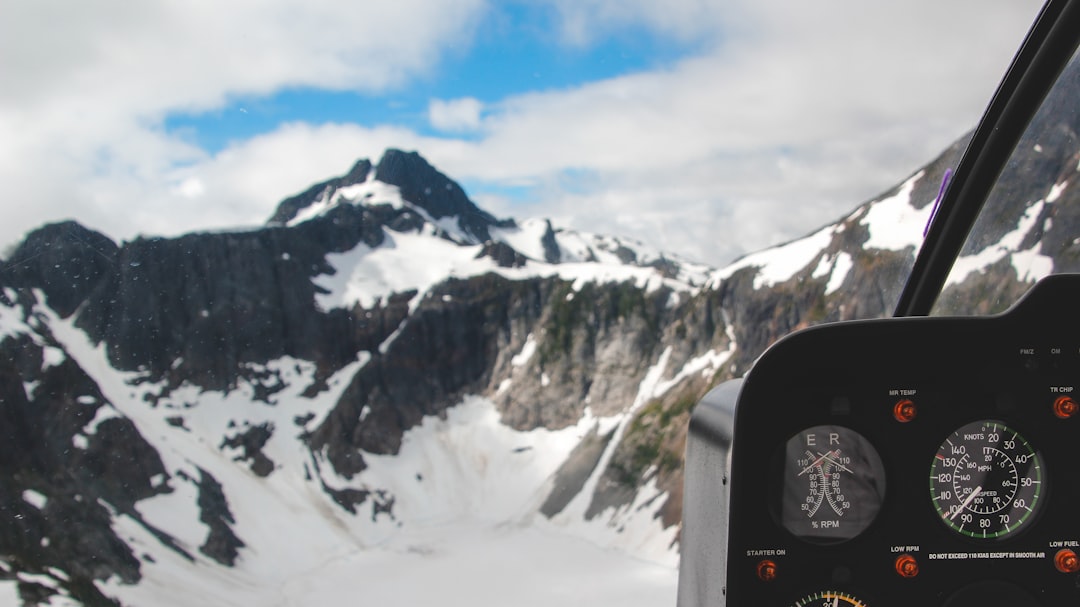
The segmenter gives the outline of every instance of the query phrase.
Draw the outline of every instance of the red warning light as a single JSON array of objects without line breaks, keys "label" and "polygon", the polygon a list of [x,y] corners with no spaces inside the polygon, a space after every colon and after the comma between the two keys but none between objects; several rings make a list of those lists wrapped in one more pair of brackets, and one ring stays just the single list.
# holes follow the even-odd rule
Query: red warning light
[{"label": "red warning light", "polygon": [[1062,549],[1055,555],[1054,562],[1056,569],[1063,573],[1075,573],[1080,571],[1080,559],[1075,552],[1069,549]]},{"label": "red warning light", "polygon": [[917,408],[913,401],[909,399],[903,399],[896,403],[893,410],[894,418],[901,423],[906,423],[915,419],[917,415]]},{"label": "red warning light", "polygon": [[1061,396],[1054,401],[1053,408],[1054,414],[1061,419],[1067,419],[1073,416],[1080,410],[1080,406],[1070,396]]},{"label": "red warning light", "polygon": [[776,579],[777,575],[777,566],[775,562],[771,560],[762,560],[757,566],[757,575],[759,579],[765,582],[770,582]]},{"label": "red warning light", "polygon": [[917,576],[919,572],[919,567],[915,558],[909,554],[904,554],[897,557],[895,564],[895,569],[898,575],[905,578],[912,578]]}]

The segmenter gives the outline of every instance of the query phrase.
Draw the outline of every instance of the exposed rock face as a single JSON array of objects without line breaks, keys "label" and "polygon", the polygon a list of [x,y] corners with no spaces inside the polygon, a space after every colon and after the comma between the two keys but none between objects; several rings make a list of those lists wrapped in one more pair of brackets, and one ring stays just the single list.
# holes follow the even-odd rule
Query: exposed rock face
[{"label": "exposed rock face", "polygon": [[613,436],[612,431],[600,437],[598,430],[598,426],[594,426],[576,447],[560,468],[553,480],[553,489],[540,507],[540,513],[550,518],[562,512],[577,495],[581,493],[589,477],[593,475]]},{"label": "exposed rock face", "polygon": [[274,468],[274,462],[263,453],[263,448],[274,432],[273,424],[265,423],[248,427],[241,432],[223,439],[219,448],[230,448],[239,450],[240,454],[234,457],[234,461],[250,461],[251,472],[261,477],[269,476]]},{"label": "exposed rock face", "polygon": [[498,223],[493,216],[475,206],[458,184],[435,169],[416,152],[403,152],[396,150],[387,150],[376,168],[375,179],[398,187],[403,198],[413,202],[427,211],[435,219],[450,217],[457,219],[461,227],[478,242],[490,241],[489,228]]},{"label": "exposed rock face", "polygon": [[494,242],[488,241],[483,247],[477,257],[488,257],[494,260],[500,267],[517,268],[524,267],[527,263],[527,258],[505,243],[501,242]]},{"label": "exposed rock face", "polygon": [[46,295],[46,303],[62,317],[69,317],[115,266],[118,247],[104,235],[88,229],[72,221],[68,221],[45,226],[31,233],[16,249],[5,265],[5,282],[14,287],[39,287]]},{"label": "exposed rock face", "polygon": [[[358,161],[346,175],[319,183],[299,194],[283,201],[269,220],[270,225],[286,225],[303,210],[332,195],[334,191],[372,179],[398,188],[403,199],[408,201],[424,211],[435,220],[453,218],[475,243],[482,243],[490,240],[489,228],[494,226],[507,227],[515,225],[512,220],[497,221],[492,215],[476,207],[457,183],[433,167],[417,153],[389,149],[374,167],[367,159]],[[391,224],[392,229],[403,230],[405,226]]]},{"label": "exposed rock face", "polygon": [[549,220],[545,220],[545,231],[541,239],[541,243],[544,251],[544,261],[551,263],[560,263],[562,255],[557,242],[553,228]]},{"label": "exposed rock face", "polygon": [[[1080,63],[1074,60],[1066,69],[1025,132],[1017,148],[1022,152],[1014,155],[1003,171],[987,204],[981,223],[967,243],[962,254],[973,254],[1000,242],[1005,235],[1017,226],[1022,215],[1038,201],[1047,197],[1050,185],[1072,182],[1075,178],[1077,163],[1077,138],[1080,133],[1080,115],[1075,110],[1076,97],[1080,92]],[[1057,236],[1044,241],[1043,251],[1055,259],[1059,258],[1066,235],[1075,235],[1080,225],[1073,222],[1059,221],[1056,217],[1053,231]],[[1075,211],[1075,206],[1062,204],[1044,209],[1045,218],[1058,213],[1051,213],[1050,208]],[[1032,233],[1028,245],[1033,244],[1041,234]],[[1077,195],[1074,188],[1065,190],[1068,194]],[[1075,253],[1068,258],[1075,260]]]},{"label": "exposed rock face", "polygon": [[336,471],[348,478],[364,469],[361,451],[377,454],[397,454],[403,432],[419,423],[424,416],[436,415],[458,402],[465,393],[481,393],[491,377],[491,367],[512,316],[536,314],[538,308],[530,304],[537,301],[543,284],[531,281],[516,283],[490,274],[465,280],[449,280],[427,294],[418,304],[384,354],[373,359],[354,377],[337,406],[309,438],[314,450],[325,450]]},{"label": "exposed rock face", "polygon": [[959,280],[951,280],[935,307],[941,313],[971,312],[994,313],[1003,311],[1030,287],[1032,266],[1051,267],[1058,273],[1080,271],[1080,244],[1075,236],[1080,232],[1080,191],[1077,187],[1080,158],[1080,115],[1076,110],[1075,100],[1080,91],[1080,63],[1074,58],[1046,99],[1022,137],[1017,149],[1000,176],[962,251],[961,256],[987,255],[992,261],[990,267],[983,268]]},{"label": "exposed rock face", "polygon": [[[344,309],[324,311],[313,305],[317,289],[311,278],[335,271],[325,262],[326,253],[347,251],[358,245],[376,246],[383,241],[382,225],[403,215],[394,209],[341,206],[325,216],[292,229],[277,228],[226,234],[193,234],[174,239],[137,239],[118,248],[99,234],[83,230],[81,237],[50,239],[59,230],[78,234],[68,225],[49,226],[31,234],[16,252],[32,261],[21,265],[12,286],[43,289],[49,302],[57,299],[61,316],[82,306],[76,322],[92,339],[106,343],[112,363],[121,370],[145,370],[152,382],[167,377],[173,386],[188,380],[211,391],[233,388],[246,363],[262,363],[287,355],[315,361],[329,374],[354,358],[357,350],[373,348],[395,329],[404,310],[391,302],[359,318]],[[73,260],[74,270],[62,269],[66,276],[80,276],[79,282],[55,281],[52,276],[50,261]],[[98,243],[88,256],[86,242]]]},{"label": "exposed rock face", "polygon": [[207,525],[210,531],[204,544],[200,547],[200,551],[222,565],[231,566],[235,563],[239,549],[245,546],[244,542],[237,537],[230,526],[236,522],[230,510],[221,485],[214,477],[204,470],[199,469],[200,477],[198,481],[198,504],[200,512],[200,521]]},{"label": "exposed rock face", "polygon": [[346,175],[315,184],[303,192],[288,198],[281,202],[275,212],[267,222],[271,225],[284,225],[296,217],[299,211],[313,204],[328,192],[366,181],[372,168],[371,162],[366,159],[360,159]]},{"label": "exposed rock face", "polygon": [[[112,531],[112,513],[134,514],[135,502],[169,490],[163,464],[154,449],[140,436],[129,420],[114,416],[111,406],[102,396],[94,380],[59,351],[47,331],[0,338],[0,512],[0,549],[7,569],[51,577],[73,597],[90,605],[114,604],[92,582],[114,575],[127,582],[139,580],[139,561],[129,546]],[[20,593],[34,597],[48,589],[21,581]]]}]

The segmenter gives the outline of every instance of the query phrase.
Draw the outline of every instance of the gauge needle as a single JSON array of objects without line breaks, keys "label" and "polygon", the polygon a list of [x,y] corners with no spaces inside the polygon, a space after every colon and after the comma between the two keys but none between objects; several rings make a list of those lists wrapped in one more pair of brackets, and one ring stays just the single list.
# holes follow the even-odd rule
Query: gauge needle
[{"label": "gauge needle", "polygon": [[838,595],[834,597],[833,607],[838,607],[839,603],[839,595]]},{"label": "gauge needle", "polygon": [[841,470],[854,474],[850,469],[833,459],[838,454],[838,450],[832,450],[824,454],[819,454],[819,456],[816,460],[800,471],[800,473],[796,476],[800,476],[815,467],[820,465],[822,461],[828,461]]},{"label": "gauge needle", "polygon": [[947,516],[948,520],[952,520],[962,511],[980,494],[982,490],[982,486],[977,486],[972,492],[962,503],[959,508],[952,513],[953,514]]},{"label": "gauge needle", "polygon": [[819,454],[820,456],[813,462],[800,471],[800,473],[796,476],[800,476],[813,468],[817,466],[824,460],[828,458],[834,454],[834,451],[830,451],[822,455],[823,454]]},{"label": "gauge needle", "polygon": [[854,474],[850,469],[836,461],[836,460],[831,457],[838,455],[838,451],[834,451],[829,452],[822,456],[823,457],[817,461],[821,461],[823,459],[828,461],[841,470]]}]

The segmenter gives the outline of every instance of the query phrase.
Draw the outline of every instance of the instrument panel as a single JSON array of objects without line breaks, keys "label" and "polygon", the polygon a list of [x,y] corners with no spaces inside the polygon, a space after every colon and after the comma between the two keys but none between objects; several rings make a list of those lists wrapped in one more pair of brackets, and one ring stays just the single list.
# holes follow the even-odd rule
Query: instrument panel
[{"label": "instrument panel", "polygon": [[1080,313],[1080,276],[1052,276],[1039,283],[1023,301],[1002,316],[975,318],[911,318],[841,323],[811,328],[784,339],[762,356],[746,379],[715,389],[694,411],[688,442],[679,605],[761,605],[799,607],[981,606],[1048,607],[1080,604]]}]

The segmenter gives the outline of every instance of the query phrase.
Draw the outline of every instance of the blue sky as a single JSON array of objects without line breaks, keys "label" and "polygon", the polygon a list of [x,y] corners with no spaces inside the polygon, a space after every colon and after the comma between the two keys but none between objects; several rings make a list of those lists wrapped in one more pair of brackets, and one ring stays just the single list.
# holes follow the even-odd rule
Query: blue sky
[{"label": "blue sky", "polygon": [[423,136],[439,136],[442,132],[431,125],[428,112],[431,99],[474,98],[488,105],[512,95],[534,91],[567,89],[636,72],[662,69],[700,50],[703,40],[683,40],[638,26],[624,28],[585,43],[568,44],[559,38],[559,17],[554,7],[538,3],[514,2],[492,9],[483,16],[474,39],[458,48],[448,49],[432,70],[402,85],[385,91],[336,91],[310,87],[285,89],[270,95],[247,95],[230,98],[227,105],[209,111],[168,113],[164,121],[165,130],[185,138],[214,154],[230,143],[270,131],[283,122],[330,122],[404,126]]},{"label": "blue sky", "polygon": [[398,0],[394,3],[333,0],[146,0],[38,1],[7,6],[0,28],[0,174],[8,200],[0,247],[45,222],[73,218],[120,241],[141,234],[175,235],[194,230],[259,226],[281,199],[347,170],[359,157],[377,159],[388,146],[417,151],[463,185],[477,203],[499,216],[548,217],[558,226],[629,237],[712,264],[805,234],[897,183],[974,125],[1038,9],[1037,0],[913,0],[903,3],[852,3],[846,0],[760,2],[756,0]]}]

